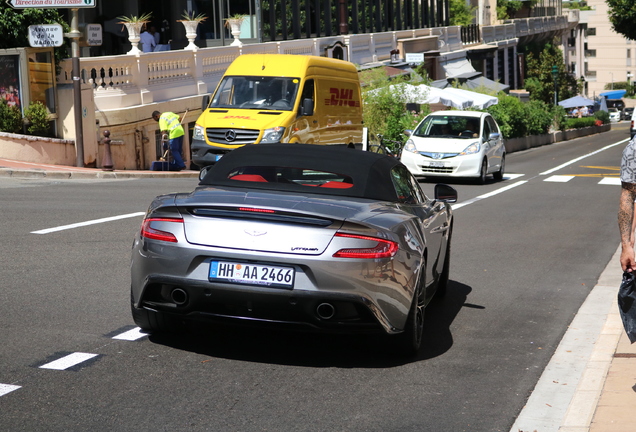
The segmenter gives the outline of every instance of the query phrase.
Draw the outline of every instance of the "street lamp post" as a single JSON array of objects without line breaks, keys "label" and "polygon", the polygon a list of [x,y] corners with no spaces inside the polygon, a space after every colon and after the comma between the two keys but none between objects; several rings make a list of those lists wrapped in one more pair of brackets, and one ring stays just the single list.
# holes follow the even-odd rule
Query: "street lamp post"
[{"label": "street lamp post", "polygon": [[551,73],[553,78],[554,86],[554,105],[556,106],[558,103],[558,92],[557,81],[559,73],[557,65],[553,65]]},{"label": "street lamp post", "polygon": [[631,77],[632,79],[633,75],[631,72],[627,72],[627,88],[628,94],[631,94],[631,86],[630,81],[631,83]]}]

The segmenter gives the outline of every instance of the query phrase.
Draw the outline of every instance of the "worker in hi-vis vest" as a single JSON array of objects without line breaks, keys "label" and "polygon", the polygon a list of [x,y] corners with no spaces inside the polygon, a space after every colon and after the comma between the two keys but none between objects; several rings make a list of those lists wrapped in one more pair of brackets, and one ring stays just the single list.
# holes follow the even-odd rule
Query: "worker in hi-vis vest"
[{"label": "worker in hi-vis vest", "polygon": [[170,170],[180,171],[186,167],[182,157],[183,135],[184,137],[185,132],[178,115],[172,112],[167,112],[161,113],[155,110],[152,114],[152,118],[159,123],[159,128],[162,134],[168,134],[170,152],[172,155],[172,160],[170,163]]}]

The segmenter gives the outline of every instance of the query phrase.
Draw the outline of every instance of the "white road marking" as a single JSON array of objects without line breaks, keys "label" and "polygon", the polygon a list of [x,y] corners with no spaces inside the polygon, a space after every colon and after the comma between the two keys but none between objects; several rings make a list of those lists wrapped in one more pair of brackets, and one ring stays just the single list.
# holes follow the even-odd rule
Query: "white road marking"
[{"label": "white road marking", "polygon": [[560,175],[555,175],[548,178],[544,179],[544,181],[549,182],[557,182],[564,183],[569,181],[574,178],[574,176]]},{"label": "white road marking", "polygon": [[516,179],[525,175],[526,174],[518,174],[514,173],[516,174],[504,174],[504,180],[512,180]]},{"label": "white road marking", "polygon": [[547,175],[559,170],[563,168],[579,161],[588,157],[596,154],[613,147],[626,142],[630,140],[627,138],[625,139],[607,146],[602,148],[598,150],[579,157],[572,160],[542,173],[539,175]]},{"label": "white road marking", "polygon": [[39,367],[44,369],[63,370],[67,369],[97,356],[98,354],[83,353],[79,352],[75,352],[59,359],[41,366]]},{"label": "white road marking", "polygon": [[597,183],[600,185],[616,185],[620,186],[621,185],[621,181],[619,177],[605,177]]},{"label": "white road marking", "polygon": [[123,333],[113,337],[113,339],[121,340],[134,341],[140,339],[145,336],[147,336],[147,334],[146,333],[142,333],[142,330],[138,327],[135,328],[127,331]]},{"label": "white road marking", "polygon": [[5,384],[0,384],[0,396],[3,396],[11,392],[20,388],[22,387],[20,386]]},{"label": "white road marking", "polygon": [[51,228],[35,231],[31,232],[31,234],[46,234],[54,232],[76,228],[86,226],[108,222],[112,221],[141,216],[145,214],[145,212],[137,212],[133,213],[110,217],[93,220],[84,222],[67,225]]},{"label": "white road marking", "polygon": [[519,181],[483,195],[476,197],[461,203],[452,205],[452,209],[455,210],[473,203],[493,196],[506,191],[523,184],[527,183],[527,181]]}]

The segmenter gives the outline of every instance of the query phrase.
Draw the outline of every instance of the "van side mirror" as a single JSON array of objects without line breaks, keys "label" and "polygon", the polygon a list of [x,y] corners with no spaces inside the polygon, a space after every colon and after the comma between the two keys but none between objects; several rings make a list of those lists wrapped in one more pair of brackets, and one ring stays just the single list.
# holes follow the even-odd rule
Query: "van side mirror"
[{"label": "van side mirror", "polygon": [[205,95],[202,99],[202,103],[201,107],[202,111],[205,111],[207,108],[210,102],[210,97],[209,95]]},{"label": "van side mirror", "polygon": [[304,116],[312,116],[314,113],[314,101],[309,98],[305,98],[307,99],[303,99],[301,109],[301,115]]}]

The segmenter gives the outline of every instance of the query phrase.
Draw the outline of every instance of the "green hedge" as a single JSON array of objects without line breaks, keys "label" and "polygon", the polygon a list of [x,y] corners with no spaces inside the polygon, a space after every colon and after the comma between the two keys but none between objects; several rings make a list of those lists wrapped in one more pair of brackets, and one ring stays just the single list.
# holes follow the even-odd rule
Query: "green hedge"
[{"label": "green hedge", "polygon": [[597,120],[595,117],[583,117],[579,118],[571,118],[567,119],[566,125],[566,129],[576,129],[585,127],[594,126]]},{"label": "green hedge", "polygon": [[551,128],[560,129],[564,128],[565,110],[561,107],[550,106],[541,101],[535,100],[526,103],[522,103],[517,97],[501,94],[499,96],[499,103],[490,107],[487,111],[491,113],[498,123],[502,131],[504,138],[516,138],[531,135],[538,135],[548,133]]},{"label": "green hedge", "polygon": [[0,131],[5,132],[14,133],[18,133],[22,132],[23,126],[22,114],[19,108],[15,106],[9,106],[6,100],[0,98]]}]

